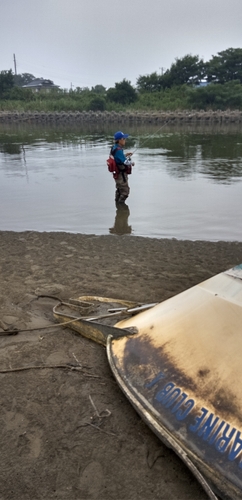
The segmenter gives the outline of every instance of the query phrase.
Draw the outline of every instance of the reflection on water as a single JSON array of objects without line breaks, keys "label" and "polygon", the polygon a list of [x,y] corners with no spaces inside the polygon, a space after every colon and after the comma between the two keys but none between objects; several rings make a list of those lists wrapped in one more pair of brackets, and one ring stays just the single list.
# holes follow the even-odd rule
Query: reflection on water
[{"label": "reflection on water", "polygon": [[[241,177],[242,173],[241,167],[242,161],[242,137],[240,124],[218,125],[200,125],[166,126],[156,135],[155,131],[158,126],[146,124],[147,125],[122,125],[130,134],[127,145],[129,149],[135,149],[140,154],[145,154],[147,163],[155,158],[166,158],[166,167],[170,175],[177,177],[190,177],[195,173],[200,173],[216,181],[230,183]],[[38,151],[48,149],[84,148],[88,149],[99,148],[111,143],[114,129],[117,125],[102,125],[88,124],[75,126],[46,126],[22,124],[16,125],[0,124],[0,153],[5,160],[11,154],[12,159],[26,161],[28,151],[36,147]]]},{"label": "reflection on water", "polygon": [[108,230],[112,234],[122,235],[126,234],[130,234],[132,233],[132,229],[131,225],[128,224],[128,220],[130,213],[129,206],[124,203],[116,203],[116,212],[115,219],[113,227]]},{"label": "reflection on water", "polygon": [[[25,124],[11,125],[0,124],[0,230],[13,230],[64,231],[91,234],[131,234],[145,236],[186,239],[231,240],[242,240],[240,217],[242,195],[242,137],[240,124],[218,125],[200,125],[166,126],[160,131],[160,126],[150,125],[99,124],[59,126],[39,126]],[[131,134],[126,144],[129,150],[135,150],[135,165],[130,180],[131,191],[127,208],[113,210],[113,176],[107,172],[106,161],[112,142],[113,134],[117,127]]]}]

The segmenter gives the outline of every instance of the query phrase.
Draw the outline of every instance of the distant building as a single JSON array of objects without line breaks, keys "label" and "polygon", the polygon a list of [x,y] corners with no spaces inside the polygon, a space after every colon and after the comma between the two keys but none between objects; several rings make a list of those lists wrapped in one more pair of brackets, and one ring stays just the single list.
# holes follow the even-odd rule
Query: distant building
[{"label": "distant building", "polygon": [[59,86],[54,84],[51,80],[41,78],[38,78],[34,79],[30,82],[22,87],[23,88],[25,88],[33,90],[34,92],[38,92],[41,90],[48,92],[52,89],[57,89],[60,87]]}]

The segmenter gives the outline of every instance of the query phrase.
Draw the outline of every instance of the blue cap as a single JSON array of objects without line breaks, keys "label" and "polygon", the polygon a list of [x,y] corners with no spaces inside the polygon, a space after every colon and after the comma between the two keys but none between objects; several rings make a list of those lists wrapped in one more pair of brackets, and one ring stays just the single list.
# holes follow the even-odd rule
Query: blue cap
[{"label": "blue cap", "polygon": [[130,135],[126,134],[122,133],[124,132],[119,131],[115,133],[114,136],[115,141],[122,139],[125,139]]}]

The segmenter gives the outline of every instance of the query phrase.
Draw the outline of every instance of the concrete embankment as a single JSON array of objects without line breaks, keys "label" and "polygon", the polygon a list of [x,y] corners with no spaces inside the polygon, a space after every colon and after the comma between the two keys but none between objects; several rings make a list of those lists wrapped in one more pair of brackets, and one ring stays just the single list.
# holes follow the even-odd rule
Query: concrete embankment
[{"label": "concrete embankment", "polygon": [[0,111],[0,123],[18,123],[22,122],[33,123],[49,123],[58,124],[67,123],[71,124],[76,123],[110,123],[114,122],[119,123],[161,123],[169,122],[170,124],[175,123],[238,123],[242,122],[242,110],[226,111],[185,111],[163,112],[144,112],[140,111],[134,112],[95,112],[91,111],[81,112],[24,112]]}]

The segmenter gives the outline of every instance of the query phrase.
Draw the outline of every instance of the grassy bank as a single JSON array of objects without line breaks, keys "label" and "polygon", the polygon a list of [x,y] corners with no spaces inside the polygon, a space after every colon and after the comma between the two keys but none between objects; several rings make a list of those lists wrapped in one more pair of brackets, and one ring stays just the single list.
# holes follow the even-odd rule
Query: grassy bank
[{"label": "grassy bank", "polygon": [[92,90],[86,89],[75,91],[68,91],[55,90],[48,92],[42,91],[35,93],[29,90],[15,87],[8,95],[5,99],[0,99],[0,111],[60,113],[63,112],[85,112],[89,111],[100,112],[114,112],[118,113],[123,112],[166,112],[183,111],[211,111],[242,110],[242,85],[235,81],[223,85],[219,84],[211,84],[203,88],[192,87],[187,85],[175,86],[171,88],[164,89],[158,92],[137,92],[134,100],[128,104],[122,104],[124,100],[121,94],[119,100],[111,101],[107,93],[98,94]]}]

